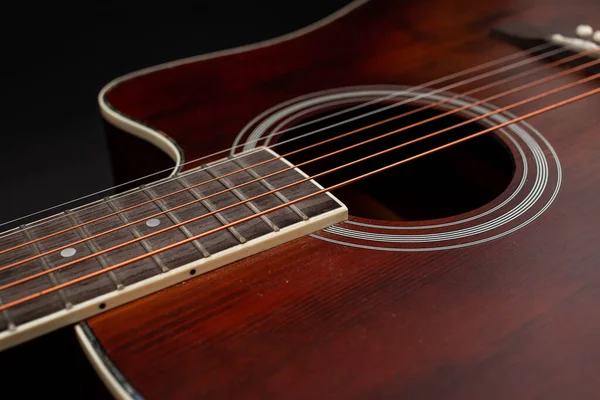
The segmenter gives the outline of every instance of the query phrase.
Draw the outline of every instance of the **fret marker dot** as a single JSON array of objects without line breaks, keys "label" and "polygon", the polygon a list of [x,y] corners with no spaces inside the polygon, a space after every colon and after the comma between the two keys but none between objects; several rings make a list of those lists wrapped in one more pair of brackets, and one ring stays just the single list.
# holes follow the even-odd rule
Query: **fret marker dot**
[{"label": "fret marker dot", "polygon": [[66,258],[71,257],[76,254],[76,249],[72,248],[67,248],[63,250],[60,253],[62,257]]},{"label": "fret marker dot", "polygon": [[149,227],[155,227],[160,225],[160,220],[155,218],[153,218],[146,221],[146,225]]}]

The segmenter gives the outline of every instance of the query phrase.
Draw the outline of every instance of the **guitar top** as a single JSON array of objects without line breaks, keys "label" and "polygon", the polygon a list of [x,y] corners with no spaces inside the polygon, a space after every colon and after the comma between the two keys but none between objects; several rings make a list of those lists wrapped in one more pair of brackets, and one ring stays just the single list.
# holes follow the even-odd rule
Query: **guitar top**
[{"label": "guitar top", "polygon": [[[600,32],[584,24],[600,23],[600,3],[518,0],[501,2],[356,0],[323,20],[291,34],[241,48],[189,58],[134,72],[106,84],[97,99],[116,149],[121,138],[140,149],[151,147],[170,158],[176,167],[123,186],[121,193],[0,234],[0,349],[10,352],[59,328],[75,325],[80,345],[113,397],[126,399],[201,398],[598,398],[600,316],[594,309],[600,300],[600,156]],[[140,176],[130,168],[142,151],[122,151],[113,158],[129,178]]]}]

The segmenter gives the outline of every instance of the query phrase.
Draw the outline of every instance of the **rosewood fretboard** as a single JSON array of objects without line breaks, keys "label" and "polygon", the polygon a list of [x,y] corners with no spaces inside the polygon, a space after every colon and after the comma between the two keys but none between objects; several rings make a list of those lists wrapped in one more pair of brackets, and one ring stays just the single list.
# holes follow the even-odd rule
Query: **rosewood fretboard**
[{"label": "rosewood fretboard", "polygon": [[[0,236],[0,251],[31,242],[17,249],[0,254],[0,268],[41,254],[45,255],[13,267],[0,271],[0,288],[16,281],[51,269],[55,271],[17,285],[0,290],[0,301],[5,305],[26,296],[181,241],[321,190],[314,181],[307,181],[189,223],[184,222],[200,216],[304,179],[305,175],[295,168],[264,179],[259,178],[290,167],[288,161],[277,159],[253,168],[244,169],[278,156],[270,150],[261,149],[242,156],[219,161],[186,173],[78,208],[64,212],[56,216],[12,230]],[[0,349],[115,306],[185,279],[191,275],[204,272],[348,218],[346,208],[329,194],[320,194],[313,197],[145,258],[116,269],[9,308],[0,313]],[[62,269],[56,267],[178,224],[182,225],[123,247],[100,254]],[[209,196],[250,181],[255,182],[215,196]]]}]

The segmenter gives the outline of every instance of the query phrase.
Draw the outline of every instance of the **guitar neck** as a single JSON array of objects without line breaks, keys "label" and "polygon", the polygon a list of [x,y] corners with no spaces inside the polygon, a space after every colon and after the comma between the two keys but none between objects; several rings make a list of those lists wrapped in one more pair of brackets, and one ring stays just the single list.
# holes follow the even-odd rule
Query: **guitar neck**
[{"label": "guitar neck", "polygon": [[[326,192],[254,218],[252,216],[319,191],[321,187],[271,150],[262,149],[232,160],[222,160],[161,182],[105,199],[5,233],[0,240],[0,349],[7,347],[122,304],[202,273],[346,219],[346,207]],[[303,182],[291,187],[278,190],[295,182]],[[270,192],[274,192],[251,201],[247,200]],[[246,222],[231,226],[234,222],[242,219]],[[159,250],[171,245],[168,251]]]}]

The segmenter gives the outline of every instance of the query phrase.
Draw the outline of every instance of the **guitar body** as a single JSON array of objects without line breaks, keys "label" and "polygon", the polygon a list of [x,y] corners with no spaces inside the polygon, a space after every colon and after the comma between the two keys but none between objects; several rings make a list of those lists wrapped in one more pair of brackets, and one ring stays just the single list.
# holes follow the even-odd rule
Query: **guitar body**
[{"label": "guitar body", "polygon": [[[454,180],[451,165],[438,158],[437,170],[405,172],[414,178],[372,181],[370,186],[332,192],[349,207],[349,220],[194,278],[92,318],[77,326],[77,335],[89,359],[114,396],[125,398],[488,398],[598,398],[600,315],[595,311],[600,300],[600,209],[597,197],[600,192],[600,97],[591,97],[532,118],[483,145],[495,149],[492,164],[484,152],[451,153],[471,171],[490,172],[471,197],[464,192],[469,184]],[[248,47],[181,61],[132,74],[109,84],[99,98],[106,123],[164,151],[175,165],[170,174],[200,165],[186,162],[226,149],[232,150],[204,159],[203,163],[236,154],[238,143],[251,148],[261,125],[287,127],[335,108],[351,92],[348,105],[419,85],[520,51],[513,45],[490,36],[492,26],[518,20],[564,32],[600,14],[600,5],[590,1],[507,0],[502,2],[370,0],[354,2],[323,21],[294,34]],[[490,102],[498,107],[584,77],[575,72],[516,96]],[[514,81],[471,96],[477,99],[514,88]],[[550,99],[510,111],[520,115],[555,101]],[[536,73],[519,84],[565,70],[554,66]],[[136,148],[128,148],[127,164],[136,164]],[[582,83],[580,91],[597,88],[597,81]],[[446,172],[443,186],[434,176]],[[529,65],[539,67],[549,63],[542,59]],[[438,191],[426,187],[431,178]],[[377,200],[389,194],[391,201]]]}]

